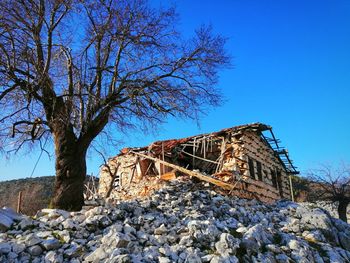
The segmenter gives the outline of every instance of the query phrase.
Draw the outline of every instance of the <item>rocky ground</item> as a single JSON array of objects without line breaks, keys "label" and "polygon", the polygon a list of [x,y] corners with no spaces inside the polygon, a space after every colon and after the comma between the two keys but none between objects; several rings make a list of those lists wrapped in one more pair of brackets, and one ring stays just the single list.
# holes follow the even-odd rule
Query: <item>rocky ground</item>
[{"label": "rocky ground", "polygon": [[59,210],[44,209],[33,218],[26,217],[16,218],[17,222],[8,229],[3,224],[3,233],[0,233],[0,262],[162,262],[208,262],[212,263],[223,262],[350,262],[350,225],[331,217],[328,212],[308,203],[298,204],[287,201],[280,201],[273,205],[266,205],[254,200],[248,200],[222,196],[207,186],[188,182],[172,182],[166,187],[147,198],[97,206],[86,206],[82,211],[71,213]]}]

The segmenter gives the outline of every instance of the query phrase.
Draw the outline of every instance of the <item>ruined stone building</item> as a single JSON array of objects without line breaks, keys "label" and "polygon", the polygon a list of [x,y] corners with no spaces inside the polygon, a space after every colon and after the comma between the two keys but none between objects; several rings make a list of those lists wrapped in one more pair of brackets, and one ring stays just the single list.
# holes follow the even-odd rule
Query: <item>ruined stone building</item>
[{"label": "ruined stone building", "polygon": [[280,146],[280,142],[275,136],[270,126],[259,123],[254,123],[225,129],[212,133],[198,135],[186,138],[153,142],[149,146],[138,148],[125,148],[116,156],[108,160],[107,164],[102,167],[100,175],[99,193],[105,197],[109,196],[116,197],[121,194],[127,194],[135,196],[141,195],[165,181],[174,179],[178,177],[193,177],[211,184],[228,194],[235,195],[245,198],[254,198],[266,202],[271,202],[281,199],[292,199],[290,175],[298,173],[289,157],[288,151]]}]

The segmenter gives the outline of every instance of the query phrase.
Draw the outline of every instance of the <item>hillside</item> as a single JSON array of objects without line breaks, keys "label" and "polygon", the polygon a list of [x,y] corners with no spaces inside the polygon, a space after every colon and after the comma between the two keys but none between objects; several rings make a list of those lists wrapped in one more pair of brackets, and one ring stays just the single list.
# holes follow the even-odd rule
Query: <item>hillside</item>
[{"label": "hillside", "polygon": [[[0,182],[0,207],[6,206],[16,210],[18,197],[18,193],[22,190],[22,198],[21,213],[28,215],[33,215],[39,210],[48,207],[50,202],[51,197],[53,192],[55,177],[53,176],[45,176],[43,177],[29,178],[14,180]],[[87,176],[85,184],[87,186],[94,192],[93,187],[98,187],[98,178],[89,176]],[[88,195],[92,193],[88,191],[83,194]],[[95,180],[94,185],[91,184],[92,180]],[[85,186],[85,190],[87,189]]]},{"label": "hillside", "polygon": [[74,262],[159,262],[163,263],[176,262],[208,262],[213,263],[228,262],[350,262],[350,225],[332,217],[324,210],[308,203],[299,204],[288,201],[282,201],[269,205],[253,200],[226,197],[219,194],[205,184],[188,181],[175,181],[146,198],[101,205],[96,204],[84,207],[82,211],[71,213],[59,210],[46,209],[37,214],[36,219],[23,218],[8,231],[0,235],[0,262],[7,262]]},{"label": "hillside", "polygon": [[28,215],[34,215],[38,209],[39,210],[48,206],[51,195],[52,195],[55,177],[53,176],[43,176],[45,177],[28,178],[15,180],[5,181],[0,182],[0,207],[7,206],[16,209],[17,205],[18,193],[22,190],[22,201],[21,212]]}]

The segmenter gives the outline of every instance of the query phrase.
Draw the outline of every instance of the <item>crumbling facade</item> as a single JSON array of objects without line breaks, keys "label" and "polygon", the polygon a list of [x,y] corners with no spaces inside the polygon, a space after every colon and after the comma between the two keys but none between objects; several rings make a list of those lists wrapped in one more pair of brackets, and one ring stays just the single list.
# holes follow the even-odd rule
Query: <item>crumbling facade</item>
[{"label": "crumbling facade", "polygon": [[103,166],[100,175],[99,193],[103,196],[118,196],[124,189],[124,193],[131,193],[135,196],[140,196],[156,184],[160,184],[164,181],[171,180],[179,176],[190,177],[195,177],[218,187],[229,194],[247,198],[254,198],[266,202],[271,202],[281,199],[292,199],[292,193],[290,175],[298,173],[291,161],[286,150],[281,148],[270,126],[259,123],[255,123],[224,129],[215,133],[204,134],[176,140],[157,141],[146,147],[138,148],[124,148],[120,154],[109,160],[107,165]]}]

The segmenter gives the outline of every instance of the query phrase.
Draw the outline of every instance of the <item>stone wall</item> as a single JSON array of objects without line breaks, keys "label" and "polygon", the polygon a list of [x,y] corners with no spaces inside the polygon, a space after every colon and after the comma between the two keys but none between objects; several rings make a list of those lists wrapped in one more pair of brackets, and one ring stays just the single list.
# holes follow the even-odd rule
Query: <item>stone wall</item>
[{"label": "stone wall", "polygon": [[[228,150],[225,155],[222,171],[233,172],[236,174],[236,179],[242,176],[245,183],[238,183],[236,187],[240,190],[233,192],[240,196],[247,198],[255,198],[267,202],[272,202],[283,198],[287,199],[291,199],[289,180],[284,168],[272,149],[263,139],[258,132],[245,130],[245,131],[225,137],[225,148]],[[252,159],[254,175],[250,175],[249,158]],[[261,175],[259,179],[258,164],[259,162],[261,166]],[[275,176],[275,185],[273,182],[273,176]],[[247,190],[247,194],[243,192]]]},{"label": "stone wall", "polygon": [[[134,167],[137,157],[133,155],[119,155],[107,161],[110,168],[110,172],[106,165],[101,167],[100,176],[99,193],[101,196],[105,196],[109,189],[111,184],[112,179],[112,175],[116,172],[115,180],[113,186],[115,188],[121,188],[129,184]],[[119,163],[121,165],[116,165]],[[135,174],[136,176],[139,174]]]},{"label": "stone wall", "polygon": [[[245,159],[248,163],[248,158],[253,159],[254,178],[249,174],[250,177],[274,188],[280,196],[282,198],[291,199],[289,180],[284,168],[278,158],[276,157],[274,152],[268,144],[255,132],[246,131],[241,139],[245,143],[241,144],[244,149]],[[261,165],[261,178],[258,178],[258,161]],[[276,183],[274,186],[273,180],[273,176],[276,176]],[[246,172],[248,176],[249,170],[249,166]],[[276,193],[276,191],[271,191],[272,193]]]}]

